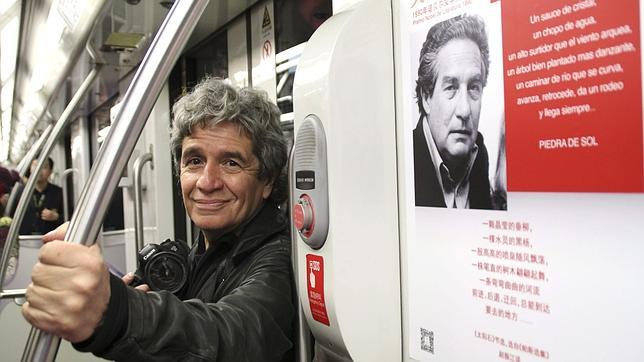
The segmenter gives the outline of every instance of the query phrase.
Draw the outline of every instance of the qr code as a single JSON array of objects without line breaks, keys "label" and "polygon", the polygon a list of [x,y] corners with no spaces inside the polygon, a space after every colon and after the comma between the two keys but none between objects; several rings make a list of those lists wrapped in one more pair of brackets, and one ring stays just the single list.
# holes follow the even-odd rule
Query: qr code
[{"label": "qr code", "polygon": [[429,331],[423,328],[420,328],[421,338],[420,344],[422,350],[430,353],[434,354],[434,333],[433,331]]}]

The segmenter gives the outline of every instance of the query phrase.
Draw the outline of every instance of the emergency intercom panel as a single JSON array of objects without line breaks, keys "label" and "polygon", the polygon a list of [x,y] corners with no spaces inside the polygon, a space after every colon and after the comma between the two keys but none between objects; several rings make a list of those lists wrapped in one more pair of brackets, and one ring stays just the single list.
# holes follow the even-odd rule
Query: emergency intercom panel
[{"label": "emergency intercom panel", "polygon": [[[364,0],[336,14],[319,27],[307,43],[298,63],[293,89],[295,146],[291,158],[291,209],[293,226],[294,266],[302,312],[315,339],[317,358],[336,361],[397,361],[401,355],[401,331],[398,222],[395,111],[391,2],[379,0]],[[388,338],[382,338],[382,330],[387,330]]]},{"label": "emergency intercom panel", "polygon": [[328,203],[326,137],[322,123],[319,118],[314,115],[309,115],[304,120],[296,135],[294,149],[291,177],[291,184],[294,189],[292,198],[293,222],[296,229],[303,241],[314,249],[319,249],[324,243],[327,236],[329,220]]}]

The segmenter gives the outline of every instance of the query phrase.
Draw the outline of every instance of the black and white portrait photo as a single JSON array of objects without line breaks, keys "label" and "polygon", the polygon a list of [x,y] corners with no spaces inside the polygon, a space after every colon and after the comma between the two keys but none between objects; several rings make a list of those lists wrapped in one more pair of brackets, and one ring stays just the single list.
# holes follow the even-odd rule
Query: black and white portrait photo
[{"label": "black and white portrait photo", "polygon": [[[477,15],[462,14],[434,24],[427,31],[418,58],[417,77],[415,87],[415,99],[418,112],[417,123],[413,132],[415,206],[472,209],[507,210],[507,192],[506,181],[503,112],[485,112],[486,104],[498,103],[503,104],[502,61],[491,62],[491,51],[500,53],[501,49],[492,49],[484,19]],[[488,81],[494,71],[497,78],[493,87]],[[489,103],[483,101],[489,97]]]}]

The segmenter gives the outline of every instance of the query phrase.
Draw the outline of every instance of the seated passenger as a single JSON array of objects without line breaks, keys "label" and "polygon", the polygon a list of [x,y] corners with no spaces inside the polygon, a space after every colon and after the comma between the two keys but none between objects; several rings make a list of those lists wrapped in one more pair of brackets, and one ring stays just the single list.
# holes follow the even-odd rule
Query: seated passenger
[{"label": "seated passenger", "polygon": [[[55,229],[63,223],[64,200],[62,188],[48,181],[53,171],[54,163],[52,158],[48,157],[38,175],[33,176],[37,164],[38,156],[32,161],[30,170],[32,177],[37,177],[36,183],[29,206],[26,212],[20,228],[20,235],[43,235]],[[18,186],[22,188],[22,184]]]},{"label": "seated passenger", "polygon": [[[73,342],[76,349],[109,359],[141,361],[146,360],[277,361],[290,358],[292,327],[294,316],[290,246],[286,217],[278,206],[286,197],[285,167],[287,158],[286,143],[281,131],[278,108],[263,93],[250,89],[239,90],[218,80],[206,79],[174,105],[171,146],[180,180],[184,204],[191,219],[203,231],[189,256],[190,270],[186,287],[175,295],[166,291],[147,292],[130,287],[108,272],[97,246],[89,247],[57,241],[48,242],[42,247],[38,264],[34,267],[22,310],[24,317],[35,327]],[[64,237],[64,230],[60,229],[46,237],[47,241]],[[130,273],[123,281],[133,280]]]}]

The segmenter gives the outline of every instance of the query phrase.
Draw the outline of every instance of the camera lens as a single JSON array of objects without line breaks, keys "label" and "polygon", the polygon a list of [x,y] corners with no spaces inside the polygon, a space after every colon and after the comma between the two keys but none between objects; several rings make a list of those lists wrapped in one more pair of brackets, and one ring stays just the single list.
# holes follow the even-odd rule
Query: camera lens
[{"label": "camera lens", "polygon": [[185,264],[180,257],[173,253],[167,252],[159,252],[145,267],[148,278],[148,283],[151,289],[157,291],[162,290],[166,290],[172,293],[175,293],[181,289],[187,279],[187,272]]}]

